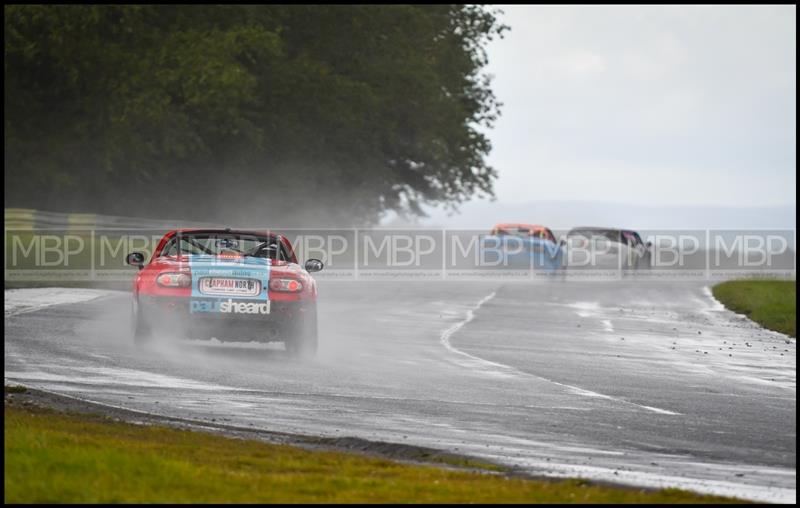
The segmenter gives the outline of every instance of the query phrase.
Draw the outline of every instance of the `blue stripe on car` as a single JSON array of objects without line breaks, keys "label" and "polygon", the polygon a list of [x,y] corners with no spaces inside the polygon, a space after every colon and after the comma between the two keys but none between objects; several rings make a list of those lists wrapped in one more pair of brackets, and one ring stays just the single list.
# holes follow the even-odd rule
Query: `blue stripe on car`
[{"label": "blue stripe on car", "polygon": [[[188,260],[192,273],[190,312],[218,312],[220,301],[236,298],[234,300],[265,302],[269,300],[269,284],[271,260],[267,258],[249,257],[251,256],[231,259],[208,255],[190,255]],[[258,295],[249,296],[245,295],[210,297],[200,292],[199,281],[205,277],[222,277],[254,279],[260,281],[261,291]]]}]

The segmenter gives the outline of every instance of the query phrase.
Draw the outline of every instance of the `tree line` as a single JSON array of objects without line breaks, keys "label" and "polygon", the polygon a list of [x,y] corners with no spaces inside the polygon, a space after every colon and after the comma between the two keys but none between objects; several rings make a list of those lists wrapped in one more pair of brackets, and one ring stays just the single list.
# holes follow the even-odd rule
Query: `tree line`
[{"label": "tree line", "polygon": [[474,195],[491,195],[495,171],[485,161],[491,147],[484,132],[497,118],[500,108],[485,72],[487,43],[507,30],[495,10],[481,6],[439,5],[282,6],[278,5],[18,5],[5,7],[5,206],[171,218],[320,225],[372,223],[389,209],[419,215],[422,203],[455,205]]}]

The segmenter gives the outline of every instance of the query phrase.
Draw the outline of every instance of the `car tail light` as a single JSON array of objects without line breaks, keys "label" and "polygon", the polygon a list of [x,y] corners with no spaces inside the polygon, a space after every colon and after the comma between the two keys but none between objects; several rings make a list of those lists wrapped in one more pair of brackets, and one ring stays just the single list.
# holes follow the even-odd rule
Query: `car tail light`
[{"label": "car tail light", "polygon": [[191,286],[191,275],[184,273],[162,273],[155,279],[158,285],[166,287],[175,287],[186,288]]},{"label": "car tail light", "polygon": [[274,279],[270,279],[269,284],[269,289],[273,291],[286,292],[298,292],[302,291],[303,287],[302,283],[295,279],[291,279],[278,278]]}]

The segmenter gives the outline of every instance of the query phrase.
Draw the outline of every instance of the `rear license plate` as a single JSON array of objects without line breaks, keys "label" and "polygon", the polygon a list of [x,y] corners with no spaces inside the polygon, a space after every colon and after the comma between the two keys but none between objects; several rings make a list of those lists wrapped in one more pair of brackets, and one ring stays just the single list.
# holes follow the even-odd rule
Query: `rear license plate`
[{"label": "rear license plate", "polygon": [[226,296],[256,296],[260,294],[261,290],[261,286],[260,281],[252,279],[229,278],[219,277],[206,277],[200,279],[199,284],[200,292],[204,294]]}]

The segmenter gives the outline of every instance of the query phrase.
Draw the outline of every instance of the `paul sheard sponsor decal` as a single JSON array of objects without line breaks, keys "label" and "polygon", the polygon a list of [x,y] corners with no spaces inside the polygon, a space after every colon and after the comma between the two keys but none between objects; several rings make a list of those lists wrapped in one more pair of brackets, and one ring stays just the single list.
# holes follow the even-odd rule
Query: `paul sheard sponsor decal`
[{"label": "paul sheard sponsor decal", "polygon": [[235,260],[221,260],[212,256],[195,255],[189,258],[192,271],[192,286],[190,308],[190,313],[208,313],[265,315],[270,313],[270,305],[268,289],[270,270],[270,259],[247,257]]},{"label": "paul sheard sponsor decal", "polygon": [[193,313],[205,313],[214,312],[230,314],[261,314],[265,315],[270,313],[270,301],[258,302],[252,302],[236,301],[230,298],[226,300],[192,300],[190,304],[190,311]]}]

